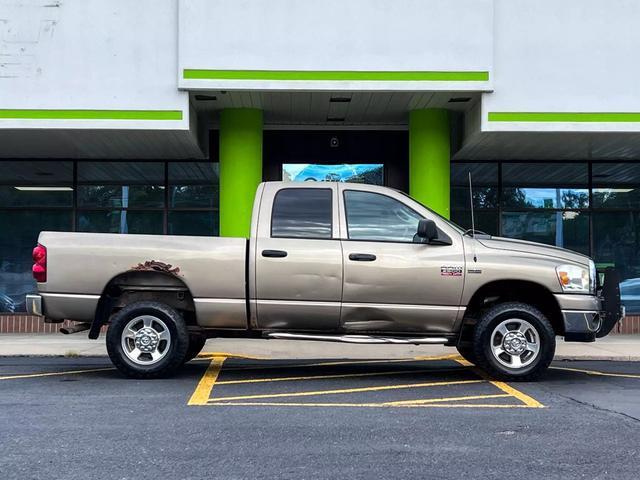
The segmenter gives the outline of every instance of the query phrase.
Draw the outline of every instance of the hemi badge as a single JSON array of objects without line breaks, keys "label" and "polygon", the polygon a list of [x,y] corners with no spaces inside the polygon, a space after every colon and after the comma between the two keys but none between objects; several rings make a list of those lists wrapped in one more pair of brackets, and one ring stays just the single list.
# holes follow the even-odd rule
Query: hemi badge
[{"label": "hemi badge", "polygon": [[441,266],[441,276],[462,276],[463,272],[463,267],[459,266]]},{"label": "hemi badge", "polygon": [[482,270],[480,269],[469,269],[468,268],[467,273],[472,274],[481,274],[482,272]]}]

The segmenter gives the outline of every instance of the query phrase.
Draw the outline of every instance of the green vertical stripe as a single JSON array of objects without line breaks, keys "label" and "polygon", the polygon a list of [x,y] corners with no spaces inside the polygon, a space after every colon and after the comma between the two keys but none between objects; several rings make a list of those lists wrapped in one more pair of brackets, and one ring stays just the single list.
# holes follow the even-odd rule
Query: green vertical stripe
[{"label": "green vertical stripe", "polygon": [[27,119],[50,120],[182,120],[183,114],[181,110],[94,110],[72,109],[0,109],[0,118],[5,119]]},{"label": "green vertical stripe", "polygon": [[444,109],[425,109],[411,111],[409,118],[409,147],[410,151],[409,174],[409,191],[411,196],[448,219],[450,215],[450,132],[448,111]]},{"label": "green vertical stripe", "polygon": [[315,71],[283,70],[219,70],[197,69],[183,69],[183,79],[230,80],[272,80],[289,81],[293,80],[312,81],[489,81],[489,71]]},{"label": "green vertical stripe", "polygon": [[249,237],[253,203],[257,186],[262,180],[262,143],[263,115],[261,110],[255,109],[226,109],[221,112],[220,120],[219,141],[219,151],[220,171],[219,175],[220,189],[220,235],[230,237]]},{"label": "green vertical stripe", "polygon": [[488,121],[499,122],[640,122],[640,113],[618,112],[489,112],[488,117]]}]

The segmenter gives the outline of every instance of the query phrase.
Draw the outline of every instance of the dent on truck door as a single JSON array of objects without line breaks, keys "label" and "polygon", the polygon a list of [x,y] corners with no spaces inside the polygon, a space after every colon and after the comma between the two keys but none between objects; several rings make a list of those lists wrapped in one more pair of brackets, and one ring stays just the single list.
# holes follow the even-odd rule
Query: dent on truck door
[{"label": "dent on truck door", "polygon": [[352,330],[421,331],[444,333],[452,331],[458,314],[460,297],[463,285],[463,260],[460,245],[434,245],[412,243],[421,215],[395,198],[378,193],[350,189],[344,185],[344,201],[348,238],[343,244],[344,277],[343,300],[341,319],[344,328]]},{"label": "dent on truck door", "polygon": [[339,326],[340,304],[342,289],[342,253],[340,240],[335,239],[334,230],[337,226],[337,216],[333,207],[336,195],[335,187],[324,185],[306,187],[293,185],[272,192],[266,191],[262,202],[272,206],[261,211],[261,226],[270,223],[270,228],[262,229],[256,240],[256,288],[257,322],[260,329],[305,330],[322,330],[335,329]]}]

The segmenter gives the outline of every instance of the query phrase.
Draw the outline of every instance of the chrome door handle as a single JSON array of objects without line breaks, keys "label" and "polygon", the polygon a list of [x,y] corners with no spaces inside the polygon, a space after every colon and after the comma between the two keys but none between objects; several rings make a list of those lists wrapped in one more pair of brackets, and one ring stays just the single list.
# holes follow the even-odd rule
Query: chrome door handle
[{"label": "chrome door handle", "polygon": [[287,256],[287,252],[282,250],[264,250],[262,251],[262,255],[263,257],[274,258],[283,258]]},{"label": "chrome door handle", "polygon": [[376,260],[376,256],[372,254],[356,253],[352,253],[350,254],[349,255],[349,259],[353,261],[368,261],[366,262],[374,261]]}]

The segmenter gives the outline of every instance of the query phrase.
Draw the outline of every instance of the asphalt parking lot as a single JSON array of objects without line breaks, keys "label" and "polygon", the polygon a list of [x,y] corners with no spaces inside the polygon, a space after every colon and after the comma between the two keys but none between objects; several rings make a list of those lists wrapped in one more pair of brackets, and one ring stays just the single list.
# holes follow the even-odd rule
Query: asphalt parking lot
[{"label": "asphalt parking lot", "polygon": [[535,383],[506,383],[492,381],[455,356],[382,360],[281,360],[239,357],[216,353],[192,361],[175,378],[149,381],[125,380],[105,358],[0,358],[0,471],[3,479],[49,478],[80,479],[107,478],[129,479],[152,478],[463,478],[640,478],[640,362],[557,362],[542,381]]}]

